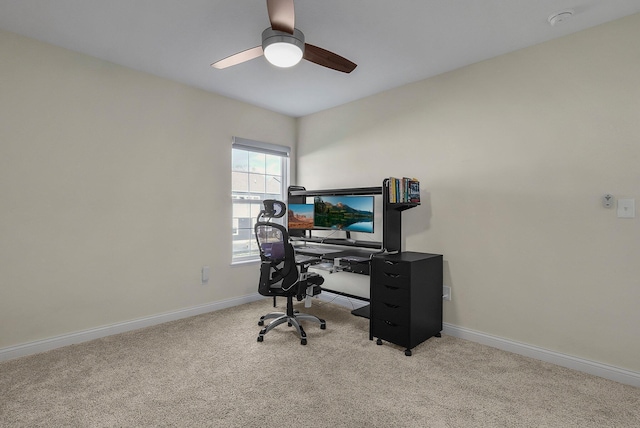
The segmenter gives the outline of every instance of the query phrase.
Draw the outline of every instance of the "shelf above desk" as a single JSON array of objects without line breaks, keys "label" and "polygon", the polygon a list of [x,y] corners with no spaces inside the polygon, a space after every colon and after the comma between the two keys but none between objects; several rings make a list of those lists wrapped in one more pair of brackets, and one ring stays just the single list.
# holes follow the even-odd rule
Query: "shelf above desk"
[{"label": "shelf above desk", "polygon": [[289,195],[294,196],[340,196],[363,195],[377,195],[382,194],[383,189],[380,185],[375,187],[364,187],[354,188],[334,189],[312,190],[295,190],[293,189],[289,190]]}]

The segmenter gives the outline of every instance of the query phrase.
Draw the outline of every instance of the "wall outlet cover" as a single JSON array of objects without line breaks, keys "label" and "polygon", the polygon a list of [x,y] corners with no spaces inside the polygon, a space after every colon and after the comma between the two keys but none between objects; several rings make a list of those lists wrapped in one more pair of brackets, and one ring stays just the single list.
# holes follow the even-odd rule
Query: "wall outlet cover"
[{"label": "wall outlet cover", "polygon": [[451,301],[451,287],[444,285],[443,286],[443,300],[447,301]]},{"label": "wall outlet cover", "polygon": [[203,285],[208,283],[210,274],[210,270],[209,266],[203,266],[201,272],[201,284],[203,284]]},{"label": "wall outlet cover", "polygon": [[618,218],[635,218],[635,199],[618,199],[617,204],[617,214]]}]

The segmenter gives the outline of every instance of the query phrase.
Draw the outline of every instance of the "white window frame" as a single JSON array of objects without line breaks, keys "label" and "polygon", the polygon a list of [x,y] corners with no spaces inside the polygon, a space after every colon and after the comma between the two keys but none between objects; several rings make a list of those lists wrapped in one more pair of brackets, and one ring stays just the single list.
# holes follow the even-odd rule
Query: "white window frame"
[{"label": "white window frame", "polygon": [[[231,255],[232,265],[260,260],[253,228],[263,199],[276,199],[286,202],[290,171],[290,157],[291,149],[286,146],[245,139],[237,137],[232,137],[231,182],[232,228],[232,250]],[[274,156],[281,157],[280,176],[269,174],[265,167],[265,171],[251,172],[249,164],[246,171],[238,169],[233,163],[234,149],[265,155],[272,160]],[[247,188],[243,190],[234,189],[237,179],[241,179],[246,172],[248,181],[253,177],[264,175],[265,179],[264,191],[257,191],[251,188],[251,183],[247,181]],[[278,194],[269,191],[268,180],[278,180],[274,177],[281,177]],[[283,219],[277,219],[282,225]]]}]

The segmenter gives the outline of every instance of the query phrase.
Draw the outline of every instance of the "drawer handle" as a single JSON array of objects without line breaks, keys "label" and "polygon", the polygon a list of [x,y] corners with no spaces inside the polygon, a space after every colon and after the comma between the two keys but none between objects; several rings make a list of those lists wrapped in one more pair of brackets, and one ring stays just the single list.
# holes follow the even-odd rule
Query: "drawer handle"
[{"label": "drawer handle", "polygon": [[392,309],[396,309],[400,307],[399,305],[395,305],[387,303],[384,303],[387,307]]},{"label": "drawer handle", "polygon": [[384,285],[387,289],[394,290],[398,290],[399,288],[400,287],[396,287],[384,284],[386,285]]},{"label": "drawer handle", "polygon": [[397,327],[398,325],[390,321],[384,320],[385,324],[386,324],[393,327]]},{"label": "drawer handle", "polygon": [[400,274],[396,274],[390,273],[385,272],[385,275],[392,278],[397,278],[401,276]]},{"label": "drawer handle", "polygon": [[394,265],[398,263],[399,262],[396,262],[392,261],[388,260],[383,261],[387,264],[392,265]]}]

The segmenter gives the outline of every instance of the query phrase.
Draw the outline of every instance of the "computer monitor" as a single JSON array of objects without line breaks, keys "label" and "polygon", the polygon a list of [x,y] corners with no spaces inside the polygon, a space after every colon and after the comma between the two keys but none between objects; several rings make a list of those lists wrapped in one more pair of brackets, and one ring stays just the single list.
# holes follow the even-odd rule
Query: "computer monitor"
[{"label": "computer monitor", "polygon": [[349,232],[359,232],[374,233],[374,196],[316,196],[314,199],[314,228],[319,229],[326,229],[343,230]]},{"label": "computer monitor", "polygon": [[288,230],[312,230],[314,227],[314,204],[304,204],[290,203],[288,206]]}]

